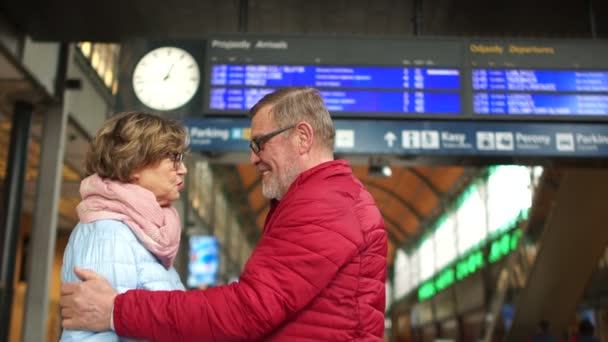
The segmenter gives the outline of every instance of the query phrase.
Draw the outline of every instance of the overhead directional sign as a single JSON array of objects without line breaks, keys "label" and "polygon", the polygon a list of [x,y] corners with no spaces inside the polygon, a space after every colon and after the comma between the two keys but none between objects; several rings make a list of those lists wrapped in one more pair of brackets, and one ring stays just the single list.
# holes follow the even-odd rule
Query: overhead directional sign
[{"label": "overhead directional sign", "polygon": [[211,118],[209,119],[188,119],[184,122],[189,132],[190,140],[190,150],[194,151],[215,152],[247,152],[250,138],[250,120],[245,118],[217,119]]},{"label": "overhead directional sign", "polygon": [[[338,153],[363,154],[477,156],[537,156],[560,157],[608,157],[608,124],[565,123],[539,123],[445,121],[428,120],[424,121],[413,121],[389,120],[388,121],[335,119],[336,130],[335,149]],[[190,119],[186,121],[191,139],[190,149],[194,151],[219,152],[248,152],[248,145],[250,138],[249,119],[242,118],[226,119],[207,118],[205,119]]]}]

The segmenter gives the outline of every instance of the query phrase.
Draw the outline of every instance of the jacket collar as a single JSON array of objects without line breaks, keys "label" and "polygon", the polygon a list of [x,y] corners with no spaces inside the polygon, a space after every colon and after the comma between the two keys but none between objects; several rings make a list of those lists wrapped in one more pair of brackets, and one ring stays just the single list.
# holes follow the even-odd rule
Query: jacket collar
[{"label": "jacket collar", "polygon": [[291,185],[281,201],[274,199],[270,200],[270,209],[265,220],[265,226],[269,221],[278,205],[295,192],[304,184],[306,184],[309,180],[313,180],[318,177],[321,178],[329,175],[343,173],[347,172],[351,174],[351,169],[348,161],[339,159],[340,160],[334,160],[322,163],[299,174]]}]

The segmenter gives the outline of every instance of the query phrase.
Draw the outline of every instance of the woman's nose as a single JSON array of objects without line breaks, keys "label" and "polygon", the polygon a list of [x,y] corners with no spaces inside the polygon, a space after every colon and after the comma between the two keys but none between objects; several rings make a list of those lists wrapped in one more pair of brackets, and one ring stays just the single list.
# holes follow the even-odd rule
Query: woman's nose
[{"label": "woman's nose", "polygon": [[186,166],[184,162],[181,162],[177,171],[179,175],[180,174],[187,174],[188,171]]}]

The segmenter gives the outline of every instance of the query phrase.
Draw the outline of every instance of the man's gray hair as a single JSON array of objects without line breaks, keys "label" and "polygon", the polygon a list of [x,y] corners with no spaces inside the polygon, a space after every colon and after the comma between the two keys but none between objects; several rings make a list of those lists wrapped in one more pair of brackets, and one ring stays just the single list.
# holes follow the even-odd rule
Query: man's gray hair
[{"label": "man's gray hair", "polygon": [[301,121],[305,121],[311,125],[320,145],[327,148],[332,152],[334,147],[335,129],[330,115],[318,90],[308,87],[286,87],[278,90],[265,96],[255,105],[249,111],[250,117],[254,117],[261,108],[270,105],[271,107],[270,112],[277,129],[296,124]]}]

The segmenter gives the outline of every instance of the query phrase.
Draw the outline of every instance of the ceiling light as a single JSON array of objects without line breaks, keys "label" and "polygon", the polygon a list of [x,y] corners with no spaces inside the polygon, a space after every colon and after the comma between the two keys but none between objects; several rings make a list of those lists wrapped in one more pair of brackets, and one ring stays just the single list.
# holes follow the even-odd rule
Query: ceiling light
[{"label": "ceiling light", "polygon": [[368,176],[373,177],[380,177],[384,178],[391,177],[392,175],[392,170],[390,166],[386,163],[381,163],[383,164],[370,164],[369,167],[368,172]]}]

